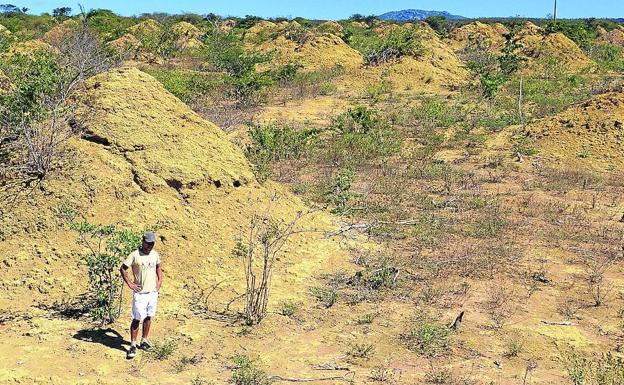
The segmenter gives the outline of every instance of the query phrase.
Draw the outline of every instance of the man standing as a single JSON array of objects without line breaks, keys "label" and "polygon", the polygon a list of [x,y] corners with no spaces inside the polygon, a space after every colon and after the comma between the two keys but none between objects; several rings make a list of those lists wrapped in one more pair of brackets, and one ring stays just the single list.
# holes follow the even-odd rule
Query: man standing
[{"label": "man standing", "polygon": [[[151,348],[148,339],[151,324],[151,320],[155,315],[158,298],[158,292],[161,286],[163,279],[160,256],[153,248],[156,240],[156,236],[154,232],[146,232],[143,237],[142,246],[127,256],[120,269],[121,275],[124,281],[133,292],[132,311],[132,315],[133,319],[130,327],[131,341],[131,346],[127,353],[127,358],[132,360],[136,355],[137,347],[147,350]],[[143,322],[141,345],[137,346],[137,339],[139,327]],[[130,280],[127,272],[128,268],[132,268],[133,276],[133,281]]]}]

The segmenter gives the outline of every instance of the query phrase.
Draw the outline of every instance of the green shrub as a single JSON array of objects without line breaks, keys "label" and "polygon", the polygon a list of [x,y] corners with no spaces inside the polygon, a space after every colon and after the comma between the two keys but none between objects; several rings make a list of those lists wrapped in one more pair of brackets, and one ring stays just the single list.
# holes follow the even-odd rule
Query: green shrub
[{"label": "green shrub", "polygon": [[382,77],[378,82],[368,85],[365,90],[365,97],[373,100],[374,101],[379,101],[382,95],[391,94],[392,90],[392,84],[390,80],[386,76],[382,76]]},{"label": "green shrub", "polygon": [[326,202],[331,204],[333,206],[332,213],[337,214],[341,214],[348,210],[350,201],[356,196],[351,191],[352,184],[355,179],[355,173],[352,167],[347,166],[341,170],[334,178],[326,193]]},{"label": "green shrub", "polygon": [[390,122],[374,110],[363,106],[356,106],[337,116],[334,120],[333,126],[334,130],[333,135],[326,137],[323,149],[327,154],[327,158],[332,162],[339,164],[350,163],[354,164],[381,157],[386,158],[395,154],[400,150],[402,139],[400,133],[394,129]]},{"label": "green shrub", "polygon": [[281,83],[282,84],[293,81],[298,73],[298,71],[304,66],[300,63],[292,63],[292,62],[281,66],[275,70],[272,74],[273,79]]},{"label": "green shrub", "polygon": [[624,49],[619,46],[611,44],[601,44],[593,47],[591,51],[592,57],[603,69],[610,71],[620,72],[624,72]]},{"label": "green shrub", "polygon": [[198,56],[213,66],[215,70],[225,72],[229,77],[229,81],[233,88],[230,96],[236,100],[239,105],[246,106],[257,104],[264,90],[275,83],[269,72],[258,72],[256,68],[258,64],[267,63],[270,59],[270,55],[246,50],[240,36],[234,33],[214,31],[203,36],[204,47],[197,52]]},{"label": "green shrub", "polygon": [[335,85],[331,83],[326,82],[321,84],[320,89],[319,91],[320,95],[331,95],[335,93],[338,89],[339,88]]},{"label": "green shrub", "polygon": [[621,385],[624,378],[624,359],[614,356],[611,352],[600,355],[595,355],[584,354],[573,350],[569,352],[563,352],[561,360],[568,374],[568,376],[573,385]]},{"label": "green shrub", "polygon": [[532,140],[525,136],[518,136],[513,139],[512,154],[519,154],[527,156],[532,156],[537,154],[538,152],[533,146]]},{"label": "green shrub", "polygon": [[486,208],[483,216],[477,219],[475,226],[474,236],[482,238],[488,238],[498,236],[506,228],[508,224],[504,210],[501,208],[499,203],[495,201],[491,201]]},{"label": "green shrub", "polygon": [[434,30],[443,37],[448,37],[452,30],[453,30],[454,26],[453,22],[443,16],[430,16],[425,19],[426,23]]},{"label": "green shrub", "polygon": [[286,301],[281,303],[280,308],[280,314],[284,316],[291,317],[293,317],[297,312],[299,308],[299,304],[296,303],[291,301]]},{"label": "green shrub", "polygon": [[364,60],[366,65],[376,66],[404,56],[420,56],[423,52],[423,46],[421,34],[419,30],[414,28],[395,28],[383,35],[371,40],[368,45],[364,54],[365,58]]},{"label": "green shrub", "polygon": [[517,357],[522,351],[524,346],[521,340],[515,338],[514,338],[507,340],[505,349],[504,356],[508,358]]},{"label": "green shrub", "polygon": [[253,127],[250,133],[252,140],[252,145],[248,152],[251,158],[255,159],[259,157],[265,158],[270,161],[276,161],[294,159],[299,159],[308,149],[313,141],[320,132],[316,129],[298,129],[291,126],[282,126],[269,125],[265,126],[257,126]]},{"label": "green shrub", "polygon": [[113,323],[119,316],[114,304],[121,287],[118,272],[122,259],[139,246],[141,241],[141,234],[135,231],[118,228],[112,225],[94,225],[85,221],[79,222],[72,221],[69,228],[78,233],[79,237],[78,243],[88,249],[89,251],[82,255],[81,259],[88,268],[89,284],[89,296],[91,302],[88,306],[91,315],[94,320],[99,321],[101,325]]},{"label": "green shrub", "polygon": [[56,56],[46,51],[37,51],[27,54],[16,54],[0,62],[0,68],[9,79],[13,87],[8,93],[0,93],[0,112],[3,117],[3,123],[12,123],[16,125],[23,125],[24,118],[26,124],[43,119],[47,113],[46,103],[57,91],[58,85],[64,81],[63,72],[59,66]]},{"label": "green shrub", "polygon": [[100,34],[100,36],[104,36],[106,41],[111,41],[120,37],[124,34],[127,29],[135,23],[135,19],[121,16],[114,14],[112,11],[104,9],[94,9],[87,13],[88,25]]},{"label": "green shrub", "polygon": [[[462,121],[465,116],[458,105],[450,105],[444,101],[439,97],[424,97],[419,105],[412,110],[412,115],[416,123],[423,125],[427,128],[447,128],[457,123]],[[442,134],[433,141],[438,145],[442,143],[444,136]],[[429,129],[430,135],[434,134]]]},{"label": "green shrub", "polygon": [[226,80],[222,76],[194,71],[172,69],[154,68],[150,68],[145,71],[155,77],[166,89],[185,103],[190,104],[207,95],[218,87],[224,85]]},{"label": "green shrub", "polygon": [[479,78],[482,89],[483,95],[488,98],[493,98],[507,80],[506,77],[499,73],[486,73]]},{"label": "green shrub", "polygon": [[298,129],[291,126],[282,126],[269,125],[265,126],[257,126],[253,127],[250,133],[252,141],[251,145],[246,149],[246,155],[255,166],[257,178],[261,181],[268,179],[271,175],[271,164],[278,161],[299,159],[312,147],[319,131],[315,129]]},{"label": "green shrub", "polygon": [[177,349],[177,344],[172,340],[167,340],[165,341],[155,341],[152,347],[149,352],[151,356],[158,360],[165,360],[169,358]]},{"label": "green shrub", "polygon": [[364,315],[357,318],[355,322],[359,325],[372,324],[372,323],[377,316],[377,314],[375,313],[368,313]]},{"label": "green shrub", "polygon": [[339,295],[337,290],[332,287],[314,287],[310,289],[310,294],[320,303],[326,308],[330,308],[337,302]]},{"label": "green shrub", "polygon": [[417,56],[423,53],[422,37],[420,31],[415,28],[396,28],[389,31],[381,36],[370,29],[364,29],[355,27],[348,24],[344,30],[344,39],[349,45],[363,54],[365,58],[365,64],[374,66],[404,56]]},{"label": "green shrub", "polygon": [[371,357],[375,350],[374,345],[370,344],[363,344],[355,343],[347,353],[350,357],[367,359]]},{"label": "green shrub", "polygon": [[267,376],[265,372],[258,368],[253,360],[247,356],[243,355],[234,356],[234,363],[236,366],[232,373],[232,383],[235,385],[270,385],[272,382]]},{"label": "green shrub", "polygon": [[449,338],[451,331],[448,327],[440,324],[434,321],[425,320],[421,320],[410,332],[403,336],[403,339],[408,349],[427,357],[433,357],[438,356],[446,352],[449,347]]},{"label": "green shrub", "polygon": [[545,27],[546,33],[551,33],[560,32],[578,44],[582,49],[587,49],[591,46],[593,42],[598,36],[596,25],[591,25],[588,20],[550,20]]},{"label": "green shrub", "polygon": [[506,127],[520,123],[517,113],[513,113],[503,112],[503,113],[491,116],[480,117],[477,122],[479,126],[483,127],[491,132],[498,132]]}]

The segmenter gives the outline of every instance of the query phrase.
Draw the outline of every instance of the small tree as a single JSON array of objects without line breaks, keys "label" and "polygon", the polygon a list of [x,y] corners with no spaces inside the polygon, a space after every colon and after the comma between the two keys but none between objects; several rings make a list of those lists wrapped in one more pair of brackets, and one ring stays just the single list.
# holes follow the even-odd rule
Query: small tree
[{"label": "small tree", "polygon": [[65,7],[59,7],[54,9],[52,12],[53,17],[58,18],[66,18],[70,16],[72,11],[71,7],[63,6]]},{"label": "small tree", "polygon": [[120,316],[120,309],[115,311],[114,300],[119,294],[121,306],[121,284],[118,272],[121,261],[141,243],[141,234],[135,231],[119,228],[113,225],[94,225],[82,220],[82,222],[72,222],[69,227],[78,233],[78,243],[87,248],[87,252],[82,255],[81,259],[88,268],[89,281],[90,313],[94,321],[98,321],[101,326],[112,323]]},{"label": "small tree", "polygon": [[229,95],[235,102],[238,107],[248,107],[259,103],[264,90],[273,84],[273,80],[268,72],[260,72],[256,69],[258,64],[266,63],[270,59],[270,55],[256,52],[248,51],[244,46],[240,36],[232,32],[225,32],[220,29],[217,23],[214,23],[210,33],[205,34],[202,38],[204,46],[199,52],[201,59],[211,64],[216,71],[221,71],[228,75],[228,82],[231,87]]},{"label": "small tree", "polygon": [[299,211],[293,220],[289,222],[274,219],[270,217],[271,206],[262,214],[253,216],[246,234],[241,236],[238,240],[233,254],[241,259],[246,279],[245,306],[244,318],[248,325],[259,324],[266,315],[269,296],[271,274],[277,257],[290,237],[299,231],[295,230],[296,224],[303,214]]}]

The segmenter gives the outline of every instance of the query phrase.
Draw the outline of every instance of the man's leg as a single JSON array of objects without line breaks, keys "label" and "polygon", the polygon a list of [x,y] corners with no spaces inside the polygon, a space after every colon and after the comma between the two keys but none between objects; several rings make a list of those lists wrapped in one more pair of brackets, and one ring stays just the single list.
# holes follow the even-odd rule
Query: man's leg
[{"label": "man's leg", "polygon": [[130,326],[131,342],[131,346],[127,352],[127,358],[130,359],[134,358],[136,354],[137,344],[137,340],[138,332],[140,324],[140,321],[134,318],[133,319]]},{"label": "man's leg", "polygon": [[148,339],[151,323],[151,317],[149,316],[145,318],[143,322],[142,333],[142,341],[144,341]]},{"label": "man's leg", "polygon": [[158,296],[158,292],[153,292],[149,294],[149,299],[146,310],[146,316],[143,321],[141,348],[147,350],[151,349],[151,345],[148,341],[152,318],[155,314],[157,305]]},{"label": "man's leg", "polygon": [[131,342],[132,346],[136,346],[137,339],[138,335],[139,325],[140,327],[140,321],[136,319],[133,319],[130,326]]}]

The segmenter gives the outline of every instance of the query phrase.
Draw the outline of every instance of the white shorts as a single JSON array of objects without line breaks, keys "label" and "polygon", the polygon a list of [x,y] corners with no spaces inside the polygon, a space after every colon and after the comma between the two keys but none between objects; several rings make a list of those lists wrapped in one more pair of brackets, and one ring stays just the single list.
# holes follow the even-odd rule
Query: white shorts
[{"label": "white shorts", "polygon": [[132,310],[132,315],[133,319],[137,320],[142,321],[147,317],[152,317],[155,315],[157,306],[158,298],[158,294],[157,290],[152,292],[142,293],[133,293]]}]

